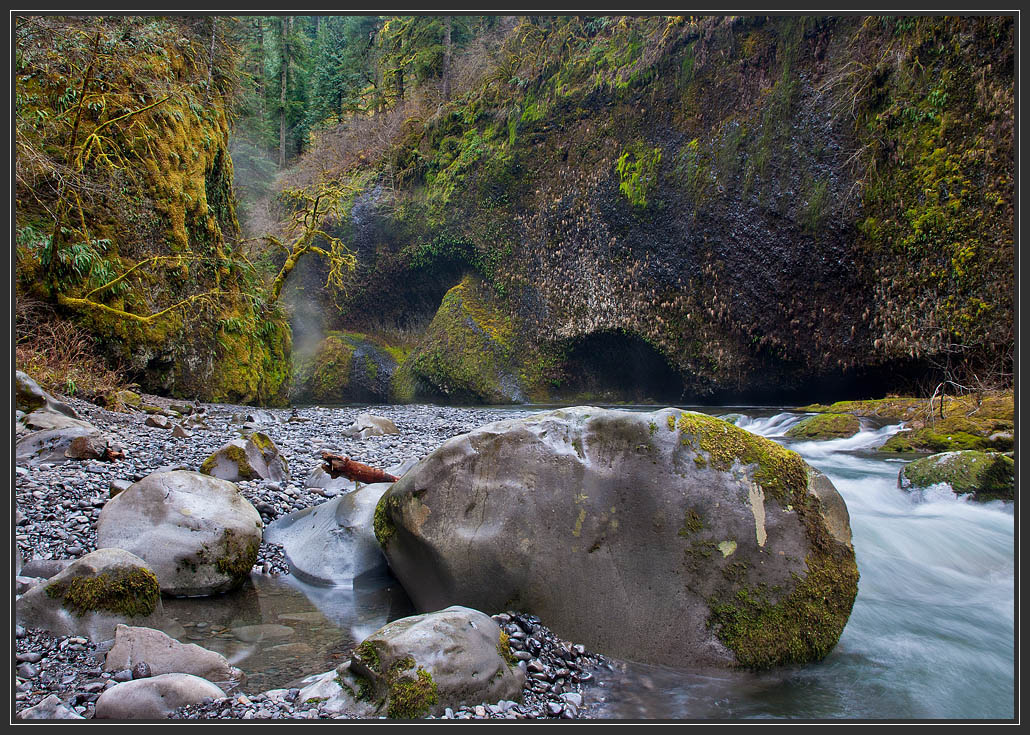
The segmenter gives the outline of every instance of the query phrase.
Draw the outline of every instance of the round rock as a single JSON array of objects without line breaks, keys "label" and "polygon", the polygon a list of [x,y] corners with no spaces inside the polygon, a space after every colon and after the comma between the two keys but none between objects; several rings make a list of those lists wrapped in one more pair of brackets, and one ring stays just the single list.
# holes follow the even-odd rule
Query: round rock
[{"label": "round rock", "polygon": [[151,474],[109,500],[101,510],[97,523],[97,545],[125,549],[141,557],[155,571],[163,592],[174,595],[207,595],[226,591],[239,585],[248,576],[256,560],[262,537],[262,524],[259,514],[233,483],[192,471],[173,471]]},{"label": "round rock", "polygon": [[165,719],[174,710],[185,705],[198,704],[208,698],[219,699],[226,697],[224,691],[209,681],[193,675],[181,673],[170,673],[119,683],[103,692],[97,700],[94,718],[99,719],[134,720],[139,719]]}]

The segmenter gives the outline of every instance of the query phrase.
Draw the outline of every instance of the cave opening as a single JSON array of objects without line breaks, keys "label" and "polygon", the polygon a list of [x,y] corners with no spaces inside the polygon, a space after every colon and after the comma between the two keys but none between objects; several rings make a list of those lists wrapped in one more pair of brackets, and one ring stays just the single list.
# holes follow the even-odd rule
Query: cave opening
[{"label": "cave opening", "polygon": [[683,379],[662,354],[639,336],[619,330],[607,330],[589,334],[571,341],[566,351],[565,376],[560,391],[568,399],[600,403],[672,403],[680,400],[683,392]]}]

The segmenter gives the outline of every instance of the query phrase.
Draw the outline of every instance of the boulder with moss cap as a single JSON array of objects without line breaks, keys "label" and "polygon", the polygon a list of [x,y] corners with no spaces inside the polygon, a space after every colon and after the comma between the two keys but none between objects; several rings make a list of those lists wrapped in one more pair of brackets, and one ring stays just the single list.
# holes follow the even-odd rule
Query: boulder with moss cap
[{"label": "boulder with moss cap", "polygon": [[238,439],[231,441],[214,452],[204,461],[200,469],[202,473],[221,479],[234,482],[262,479],[280,483],[290,478],[287,462],[271,439],[263,432],[254,432],[245,439]]},{"label": "boulder with moss cap", "polygon": [[17,600],[16,613],[19,624],[49,631],[57,635],[83,635],[96,642],[114,639],[116,627],[123,623],[157,628],[163,621],[163,611],[157,577],[142,558],[120,548],[101,548],[75,561],[43,583],[35,586]]},{"label": "boulder with moss cap", "polygon": [[263,526],[259,514],[233,483],[196,472],[178,470],[151,474],[110,499],[102,509],[97,522],[97,544],[125,549],[143,558],[156,574],[163,592],[174,595],[205,595],[223,592],[238,586],[247,578],[256,559],[262,538]]},{"label": "boulder with moss cap", "polygon": [[[378,504],[373,526],[392,569],[419,610],[431,610],[457,603],[492,612],[518,608],[547,620],[555,633],[606,654],[647,663],[683,666],[730,666],[757,669],[820,660],[835,646],[853,607],[858,578],[846,505],[830,481],[782,446],[708,415],[669,409],[648,413],[578,407],[493,423],[447,441],[395,483]],[[605,600],[607,624],[597,625],[596,601]]]},{"label": "boulder with moss cap", "polygon": [[942,483],[948,485],[955,494],[971,494],[974,500],[980,501],[997,500],[1013,500],[1015,496],[1015,463],[1013,458],[1001,453],[967,450],[941,453],[922,458],[905,465],[899,472],[898,484],[901,489],[919,489]]}]

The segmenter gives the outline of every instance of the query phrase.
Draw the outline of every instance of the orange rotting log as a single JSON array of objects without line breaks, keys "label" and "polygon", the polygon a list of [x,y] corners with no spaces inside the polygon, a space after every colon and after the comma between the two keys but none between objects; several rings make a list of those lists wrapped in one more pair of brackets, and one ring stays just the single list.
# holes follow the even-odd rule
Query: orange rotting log
[{"label": "orange rotting log", "polygon": [[395,482],[400,479],[381,470],[350,459],[345,456],[331,454],[330,452],[322,452],[322,458],[325,464],[325,470],[334,479],[342,476],[354,481],[369,484],[387,482]]}]

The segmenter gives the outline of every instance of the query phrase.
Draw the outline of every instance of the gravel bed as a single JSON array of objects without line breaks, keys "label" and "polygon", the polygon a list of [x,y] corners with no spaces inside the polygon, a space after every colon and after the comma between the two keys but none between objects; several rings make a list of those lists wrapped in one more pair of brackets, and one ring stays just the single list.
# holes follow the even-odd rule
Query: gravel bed
[{"label": "gravel bed", "polygon": [[[203,423],[188,427],[189,436],[175,438],[170,429],[146,426],[146,412],[117,413],[76,398],[58,396],[125,452],[117,461],[75,460],[62,463],[18,464],[15,468],[15,540],[24,564],[36,559],[36,565],[77,558],[96,549],[95,525],[101,509],[112,493],[158,470],[197,469],[212,452],[245,432],[262,431],[272,439],[288,463],[291,478],[285,482],[252,481],[236,483],[267,524],[284,514],[323,503],[340,490],[305,487],[309,473],[320,467],[323,450],[345,455],[372,466],[387,469],[424,457],[447,439],[493,421],[527,416],[526,410],[429,406],[308,407],[288,409],[258,409],[242,406],[192,403],[189,411]],[[510,612],[494,617],[509,635],[512,657],[528,672],[522,702],[486,703],[445,711],[444,719],[538,719],[583,717],[586,711],[579,691],[611,663],[553,635],[536,617]],[[58,636],[18,626],[15,633],[15,709],[19,712],[54,694],[82,717],[92,718],[94,701],[107,688],[132,676],[132,672],[102,672],[104,648],[79,637]],[[239,695],[178,711],[175,716],[184,719],[301,719],[348,718],[320,711],[317,703],[296,702],[297,689],[278,689],[254,695]],[[358,439],[345,438],[342,432],[362,412],[391,418],[400,434]],[[263,542],[254,572],[275,575],[289,572],[281,546]],[[144,402],[167,410],[181,402],[145,395]],[[20,577],[16,592],[25,591],[34,581]]]}]

